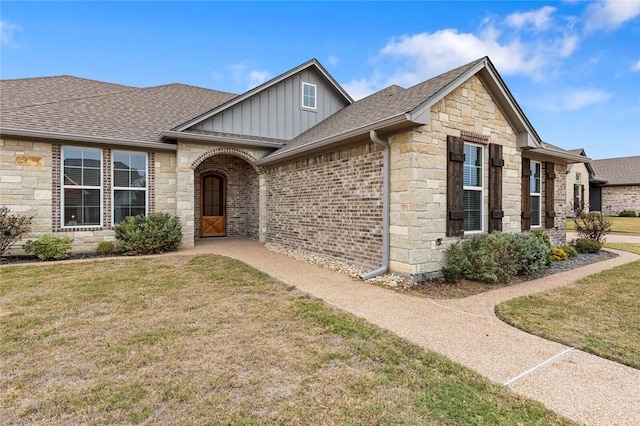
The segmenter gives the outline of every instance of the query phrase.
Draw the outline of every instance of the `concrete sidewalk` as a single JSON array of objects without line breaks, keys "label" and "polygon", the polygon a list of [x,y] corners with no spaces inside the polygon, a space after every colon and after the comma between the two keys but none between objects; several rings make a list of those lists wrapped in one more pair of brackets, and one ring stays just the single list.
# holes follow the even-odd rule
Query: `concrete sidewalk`
[{"label": "concrete sidewalk", "polygon": [[239,239],[216,239],[200,242],[196,248],[181,251],[185,253],[207,253],[225,255],[245,262],[284,282],[323,300],[329,304],[359,316],[427,349],[436,351],[523,395],[537,400],[561,414],[586,424],[597,425],[640,425],[640,371],[575,349],[528,334],[505,324],[494,316],[493,307],[498,303],[516,297],[570,284],[579,278],[635,260],[640,256],[618,251],[619,257],[548,277],[462,299],[436,300],[410,296],[358,281],[350,277],[267,250],[258,242]]}]

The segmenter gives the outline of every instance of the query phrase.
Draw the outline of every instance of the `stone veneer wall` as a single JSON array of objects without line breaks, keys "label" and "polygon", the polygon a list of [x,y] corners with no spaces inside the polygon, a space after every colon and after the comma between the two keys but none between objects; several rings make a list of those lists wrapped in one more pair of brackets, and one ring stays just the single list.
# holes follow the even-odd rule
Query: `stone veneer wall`
[{"label": "stone veneer wall", "polygon": [[[474,76],[432,107],[430,124],[391,138],[391,270],[415,276],[437,272],[442,265],[444,250],[460,238],[446,236],[447,189],[447,135],[460,136],[463,131],[470,135],[477,135],[477,139],[488,138],[488,142],[502,145],[505,164],[502,171],[503,211],[503,232],[520,232],[521,153],[516,147],[516,135],[478,78]],[[488,148],[484,149],[484,229],[488,229]]]},{"label": "stone veneer wall", "polygon": [[[574,196],[574,184],[579,184],[584,186],[584,211],[589,211],[589,174],[585,164],[583,163],[578,163],[576,164],[571,164],[569,171],[565,173],[566,177],[566,202],[567,210],[566,212],[568,217],[575,217]],[[576,173],[580,173],[580,180],[576,180]],[[558,175],[559,177],[564,175]]]},{"label": "stone veneer wall", "polygon": [[226,203],[225,207],[226,227],[226,236],[259,239],[259,188],[258,175],[253,167],[241,158],[229,155],[216,155],[205,160],[196,168],[194,188],[195,196],[194,210],[196,239],[200,234],[200,195],[201,176],[211,173],[216,173],[225,177],[225,189]]},{"label": "stone veneer wall", "polygon": [[10,252],[15,253],[27,239],[39,236],[52,230],[52,147],[50,143],[44,143],[6,139],[0,139],[0,206],[8,207],[11,214],[24,214],[33,217],[33,232],[13,247]]},{"label": "stone veneer wall", "polygon": [[370,142],[357,145],[267,169],[267,242],[276,243],[289,247],[308,250],[370,266],[380,266],[382,255],[382,149]]},{"label": "stone veneer wall", "polygon": [[632,210],[639,214],[640,214],[640,185],[631,186],[630,184],[625,186],[604,186],[601,190],[601,213],[606,216],[617,216],[622,210]]}]

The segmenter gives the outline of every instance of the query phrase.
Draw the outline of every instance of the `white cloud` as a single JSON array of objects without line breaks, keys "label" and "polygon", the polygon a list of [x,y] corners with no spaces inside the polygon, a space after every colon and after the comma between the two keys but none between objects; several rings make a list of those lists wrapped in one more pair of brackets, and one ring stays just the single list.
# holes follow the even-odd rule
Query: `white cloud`
[{"label": "white cloud", "polygon": [[339,57],[338,57],[334,55],[330,55],[327,59],[327,61],[328,65],[332,66],[336,66],[339,62]]},{"label": "white cloud", "polygon": [[562,96],[561,102],[558,106],[560,110],[575,111],[594,104],[606,102],[612,97],[612,94],[599,89],[575,89],[567,92]]},{"label": "white cloud", "polygon": [[545,6],[540,9],[532,11],[520,13],[514,13],[507,16],[505,20],[506,24],[515,28],[521,28],[531,23],[536,29],[547,27],[551,22],[551,16],[556,10],[556,8],[549,6]]},{"label": "white cloud", "polygon": [[560,40],[560,46],[558,51],[561,58],[564,58],[568,57],[577,49],[579,41],[579,36],[575,35],[568,35],[564,38]]},{"label": "white cloud", "polygon": [[640,59],[631,65],[631,71],[636,72],[640,72]]},{"label": "white cloud", "polygon": [[611,30],[616,28],[628,21],[640,16],[640,0],[606,0],[591,3],[586,10],[586,17],[585,28],[588,30],[595,30],[600,29]]},{"label": "white cloud", "polygon": [[498,39],[499,33],[492,27],[488,27],[479,35],[467,33],[460,33],[454,29],[441,30],[434,33],[422,33],[391,40],[381,51],[381,55],[400,59],[404,62],[402,68],[406,70],[398,73],[390,80],[401,85],[412,85],[426,78],[456,67],[473,60],[488,55],[502,73],[508,74],[519,73],[533,76],[539,73],[543,59],[534,54],[517,38],[501,44]]},{"label": "white cloud", "polygon": [[347,83],[342,83],[341,85],[354,100],[358,100],[363,98],[373,93],[379,89],[376,84],[370,80],[364,79],[360,79],[358,80],[353,80]]},{"label": "white cloud", "polygon": [[229,66],[229,69],[236,83],[242,85],[246,89],[250,89],[263,83],[269,79],[271,75],[268,71],[251,69],[250,64],[246,62],[240,62]]},{"label": "white cloud", "polygon": [[0,45],[4,45],[7,46],[12,45],[14,41],[14,37],[16,32],[19,28],[18,26],[5,20],[0,20]]}]

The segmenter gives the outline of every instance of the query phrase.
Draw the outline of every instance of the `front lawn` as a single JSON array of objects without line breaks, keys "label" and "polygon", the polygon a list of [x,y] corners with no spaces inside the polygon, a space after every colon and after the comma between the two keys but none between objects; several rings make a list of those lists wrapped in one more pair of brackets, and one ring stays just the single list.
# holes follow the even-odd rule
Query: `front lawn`
[{"label": "front lawn", "polygon": [[[496,306],[496,313],[500,319],[520,329],[636,368],[640,368],[640,292],[640,260],[583,278],[575,285],[514,299]],[[606,243],[606,247],[630,251],[640,254],[640,244],[626,244]]]},{"label": "front lawn", "polygon": [[357,318],[335,310],[239,262],[222,257],[165,255],[157,258],[98,261],[79,263],[0,267],[0,417],[5,424],[475,424],[570,424],[538,403],[520,397],[435,353],[427,352]]},{"label": "front lawn", "polygon": [[[607,217],[613,224],[611,232],[630,233],[636,233],[640,234],[640,217]],[[575,230],[575,223],[573,218],[567,218],[566,222],[567,230]]]}]

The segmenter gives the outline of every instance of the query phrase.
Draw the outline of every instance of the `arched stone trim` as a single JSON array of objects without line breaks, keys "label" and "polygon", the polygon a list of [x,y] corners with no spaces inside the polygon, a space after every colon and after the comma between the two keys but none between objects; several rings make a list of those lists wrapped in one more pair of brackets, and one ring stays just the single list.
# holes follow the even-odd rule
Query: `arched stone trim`
[{"label": "arched stone trim", "polygon": [[191,169],[195,170],[200,164],[208,158],[218,155],[230,155],[238,157],[243,159],[249,163],[255,169],[258,174],[263,174],[264,170],[263,168],[254,164],[256,160],[253,156],[246,152],[235,148],[216,148],[206,152],[198,157],[191,165]]},{"label": "arched stone trim", "polygon": [[214,167],[206,167],[202,169],[198,170],[195,170],[194,177],[196,179],[198,179],[207,174],[218,174],[222,176],[226,179],[228,179],[230,175],[229,171],[218,166]]}]

